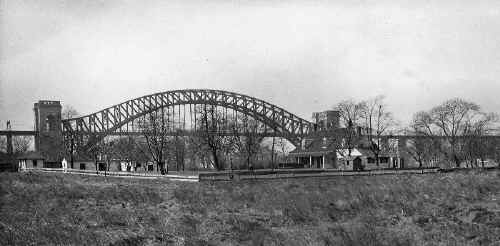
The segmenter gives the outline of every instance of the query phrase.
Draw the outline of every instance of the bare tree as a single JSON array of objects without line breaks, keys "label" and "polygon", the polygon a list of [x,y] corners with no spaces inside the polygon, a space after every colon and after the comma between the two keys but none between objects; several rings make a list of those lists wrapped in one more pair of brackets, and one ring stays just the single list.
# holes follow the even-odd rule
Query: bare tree
[{"label": "bare tree", "polygon": [[[32,137],[28,136],[13,136],[12,139],[12,148],[13,154],[21,154],[27,152],[31,146],[32,142]],[[0,137],[0,152],[7,152],[7,138],[5,137]]]},{"label": "bare tree", "polygon": [[200,106],[198,111],[199,115],[198,128],[200,131],[200,139],[202,144],[201,149],[202,151],[204,146],[206,146],[211,154],[214,168],[218,170],[223,170],[224,166],[220,155],[223,151],[224,147],[226,143],[224,134],[221,134],[222,131],[229,130],[228,128],[227,121],[224,116],[222,112],[218,111],[216,106],[212,105],[207,105],[205,104]]},{"label": "bare tree", "polygon": [[65,105],[64,109],[62,111],[62,119],[68,119],[78,117],[80,115],[78,111],[70,105]]},{"label": "bare tree", "polygon": [[7,141],[6,137],[2,136],[0,136],[0,152],[7,152]]},{"label": "bare tree", "polygon": [[244,153],[246,159],[247,169],[252,169],[251,162],[254,157],[259,151],[260,146],[262,138],[259,134],[261,127],[262,129],[262,124],[258,121],[245,115],[242,119],[241,126],[240,125],[242,135],[241,139],[242,153]]},{"label": "bare tree", "polygon": [[417,135],[408,141],[404,147],[405,152],[409,154],[418,164],[420,168],[424,166],[425,163],[429,163],[436,158],[438,150],[440,146],[439,140],[431,137],[425,136],[421,136]]},{"label": "bare tree", "polygon": [[176,166],[176,170],[178,171],[182,169],[184,172],[185,168],[185,162],[186,142],[186,138],[182,137],[180,131],[178,131],[178,132],[172,140],[172,144],[175,162]]},{"label": "bare tree", "polygon": [[276,137],[274,133],[272,137],[271,150],[270,149],[271,157],[271,167],[274,171],[275,168],[275,165],[277,154],[275,150],[276,142]]},{"label": "bare tree", "polygon": [[361,127],[364,114],[366,107],[366,102],[356,102],[352,99],[347,99],[349,100],[344,100],[338,103],[334,108],[339,111],[340,123],[344,127],[340,129],[336,129],[334,143],[338,153],[345,159],[350,160],[351,158],[353,149],[355,148],[359,141],[359,134],[357,131],[358,127]]},{"label": "bare tree", "polygon": [[464,136],[469,133],[470,129],[474,123],[481,114],[479,105],[459,98],[455,98],[446,101],[430,110],[430,113],[433,123],[437,129],[437,134],[443,136],[448,148],[444,148],[444,154],[455,163],[456,167],[459,167],[461,163],[465,158],[466,156]]},{"label": "bare tree", "polygon": [[113,146],[113,152],[115,156],[120,158],[129,162],[134,162],[136,163],[140,161],[146,161],[148,158],[146,154],[143,149],[147,149],[147,147],[141,145],[134,137],[129,136],[125,138],[120,138],[115,140]]},{"label": "bare tree", "polygon": [[477,114],[479,113],[480,108],[477,104],[463,100],[463,99],[456,98],[448,100],[441,104],[431,109],[430,113],[434,123],[437,127],[440,135],[444,136],[449,146],[445,154],[451,158],[458,168],[464,159],[464,143],[461,138],[468,130],[470,124],[470,120]]},{"label": "bare tree", "polygon": [[440,137],[442,140],[441,152],[445,156],[457,166],[458,168],[463,161],[472,156],[470,151],[477,152],[479,147],[483,143],[478,143],[482,136],[489,134],[492,130],[492,126],[496,122],[497,118],[494,114],[489,114],[482,112],[479,105],[460,98],[454,98],[448,100],[426,112],[418,112],[414,118],[414,123],[422,133],[429,136]]},{"label": "bare tree", "polygon": [[352,99],[351,99],[341,101],[337,104],[336,104],[334,108],[339,111],[340,120],[340,124],[344,127],[355,126],[357,126],[361,125],[360,123],[363,118],[363,113],[366,106],[364,102],[357,102]]},{"label": "bare tree", "polygon": [[227,125],[228,133],[231,133],[223,139],[223,141],[222,150],[227,160],[228,158],[229,160],[229,166],[232,171],[234,168],[234,160],[236,155],[240,152],[241,148],[240,149],[241,143],[241,139],[239,135],[239,129],[238,122],[234,119],[229,119],[226,121]]},{"label": "bare tree", "polygon": [[[70,105],[65,105],[62,111],[61,115],[62,119],[68,119],[78,117],[79,115],[78,111],[75,109]],[[69,143],[68,142],[69,146],[65,146],[65,147],[66,155],[70,155],[70,167],[73,168],[74,166],[74,139],[71,139]]]},{"label": "bare tree", "polygon": [[[203,141],[202,137],[198,136],[189,136],[186,142],[186,151],[190,153],[189,154],[191,157],[191,164],[195,164],[198,159],[203,168],[208,168],[208,164],[207,166],[205,161],[207,156],[211,156],[210,150],[209,150],[207,145]],[[191,168],[197,168],[196,164]]]},{"label": "bare tree", "polygon": [[277,143],[276,141],[277,147],[281,155],[281,161],[285,162],[287,156],[290,151],[292,145],[286,139],[282,138],[278,138],[278,139]]},{"label": "bare tree", "polygon": [[498,121],[499,118],[497,114],[493,113],[489,113],[479,112],[474,118],[473,120],[469,120],[467,129],[463,137],[465,141],[465,148],[466,154],[471,166],[475,165],[477,168],[478,164],[477,161],[481,159],[481,164],[484,168],[485,159],[495,151],[494,146],[494,141],[490,138],[486,137],[497,130],[495,125]]},{"label": "bare tree", "polygon": [[415,138],[409,140],[408,145],[404,146],[405,150],[415,161],[419,163],[419,167],[422,167],[426,161],[430,161],[434,157],[433,154],[435,150],[440,148],[439,143],[436,139],[432,137],[433,133],[431,126],[431,119],[429,114],[422,111],[414,114],[412,121],[409,128],[406,132],[412,135],[415,135]]},{"label": "bare tree", "polygon": [[387,110],[387,107],[384,102],[384,96],[378,96],[374,98],[363,103],[362,116],[362,120],[364,127],[367,132],[367,138],[370,145],[369,148],[373,154],[375,158],[377,167],[380,163],[379,156],[382,149],[382,136],[388,132],[392,127],[396,126],[396,122],[393,117],[392,113]]},{"label": "bare tree", "polygon": [[100,161],[104,161],[106,164],[104,171],[106,176],[106,171],[109,171],[109,161],[108,163],[109,157],[109,153],[111,149],[107,140],[108,139],[101,139],[103,140],[97,142],[93,145],[91,147],[88,151],[88,152],[92,157],[94,159],[95,169],[97,174],[99,170],[99,165]]},{"label": "bare tree", "polygon": [[130,137],[116,139],[114,142],[113,147],[113,152],[122,159],[127,160],[132,160],[134,159],[136,146],[132,137],[128,136]]},{"label": "bare tree", "polygon": [[147,151],[151,157],[156,163],[157,169],[159,168],[162,174],[168,173],[168,165],[165,165],[165,160],[167,160],[169,155],[168,144],[171,140],[170,131],[172,123],[170,113],[163,108],[162,107],[159,111],[155,111],[150,113],[139,119],[138,124],[139,129],[140,129],[145,141],[146,141]]},{"label": "bare tree", "polygon": [[12,145],[14,154],[20,154],[24,153],[28,151],[32,143],[32,137],[28,136],[16,136],[18,137],[13,137],[12,141]]}]

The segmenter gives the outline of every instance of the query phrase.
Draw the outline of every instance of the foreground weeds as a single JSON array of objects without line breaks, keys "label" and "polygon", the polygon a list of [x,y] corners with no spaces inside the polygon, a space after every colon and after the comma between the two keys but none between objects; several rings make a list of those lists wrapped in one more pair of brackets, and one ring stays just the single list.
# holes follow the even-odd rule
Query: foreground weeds
[{"label": "foreground weeds", "polygon": [[2,245],[299,245],[500,245],[500,171],[438,174],[407,176],[341,177],[318,179],[303,179],[225,183],[192,183],[79,176],[74,175],[31,173],[0,173],[0,241]]}]

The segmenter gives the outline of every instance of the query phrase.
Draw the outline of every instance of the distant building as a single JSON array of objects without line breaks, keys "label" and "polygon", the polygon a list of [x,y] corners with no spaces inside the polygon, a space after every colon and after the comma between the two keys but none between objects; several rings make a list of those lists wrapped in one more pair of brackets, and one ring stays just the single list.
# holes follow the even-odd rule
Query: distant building
[{"label": "distant building", "polygon": [[314,120],[313,131],[310,135],[302,139],[301,144],[289,154],[297,163],[306,168],[337,168],[336,146],[335,139],[332,137],[336,134],[333,133],[339,129],[339,111],[326,111],[314,113],[312,116]]},{"label": "distant building", "polygon": [[[402,167],[404,160],[398,157],[398,153],[394,149],[390,150],[391,143],[385,140],[384,146],[377,146],[369,142],[366,136],[367,131],[360,127],[355,127],[350,131],[346,128],[341,128],[339,124],[339,111],[324,111],[326,112],[313,113],[314,124],[312,133],[303,139],[300,145],[290,152],[290,157],[293,158],[299,167],[310,168],[349,170],[358,170]],[[377,167],[377,162],[374,154],[372,148],[380,148],[378,159],[380,164]]]},{"label": "distant building", "polygon": [[26,153],[22,154],[17,157],[18,163],[20,168],[41,168],[45,167],[45,159],[39,152],[31,151]]},{"label": "distant building", "polygon": [[301,143],[301,145],[294,150],[289,153],[290,157],[295,159],[297,163],[306,168],[337,168],[336,157],[336,148],[333,139],[329,139],[326,137],[322,138],[304,138]]}]

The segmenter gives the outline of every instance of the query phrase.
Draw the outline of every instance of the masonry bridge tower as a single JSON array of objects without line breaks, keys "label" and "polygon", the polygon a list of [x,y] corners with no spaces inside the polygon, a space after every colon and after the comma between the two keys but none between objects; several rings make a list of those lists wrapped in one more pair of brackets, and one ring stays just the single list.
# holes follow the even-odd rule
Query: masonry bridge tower
[{"label": "masonry bridge tower", "polygon": [[48,101],[42,100],[34,104],[35,124],[34,123],[35,131],[35,149],[50,162],[58,161],[63,154],[63,140],[62,123],[61,114],[62,108],[59,101]]}]

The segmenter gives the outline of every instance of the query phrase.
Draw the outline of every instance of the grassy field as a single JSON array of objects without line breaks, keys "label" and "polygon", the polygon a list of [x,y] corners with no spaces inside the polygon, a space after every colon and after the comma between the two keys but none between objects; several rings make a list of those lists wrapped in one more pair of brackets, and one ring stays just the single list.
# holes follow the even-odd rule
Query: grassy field
[{"label": "grassy field", "polygon": [[0,244],[5,245],[299,245],[500,245],[500,171],[472,172],[406,176],[340,177],[317,179],[313,178],[284,180],[226,183],[193,183],[82,176],[67,174],[19,173],[0,173]]}]

